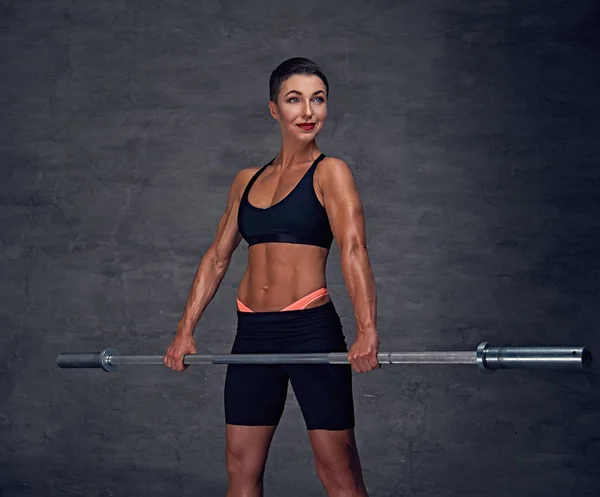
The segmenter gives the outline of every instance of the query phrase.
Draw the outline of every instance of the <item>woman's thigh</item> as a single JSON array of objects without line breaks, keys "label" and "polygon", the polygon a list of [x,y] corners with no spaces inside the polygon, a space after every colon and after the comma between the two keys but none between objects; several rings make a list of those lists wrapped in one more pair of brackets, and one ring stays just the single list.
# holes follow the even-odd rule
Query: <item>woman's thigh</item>
[{"label": "woman's thigh", "polygon": [[309,365],[295,365],[285,366],[304,418],[307,430],[323,430],[342,431],[354,428],[355,424],[352,382],[352,371],[349,365],[313,364]]},{"label": "woman's thigh", "polygon": [[279,422],[285,406],[289,379],[287,374],[281,366],[276,365],[230,364],[227,368],[224,393],[225,420],[227,425],[246,426],[252,427],[257,426],[276,426]]}]

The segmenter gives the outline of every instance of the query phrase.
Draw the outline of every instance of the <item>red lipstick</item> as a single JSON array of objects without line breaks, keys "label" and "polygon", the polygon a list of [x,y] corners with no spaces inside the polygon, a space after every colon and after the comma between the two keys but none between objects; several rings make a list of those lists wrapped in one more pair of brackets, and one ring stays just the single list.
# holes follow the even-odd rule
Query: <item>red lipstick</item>
[{"label": "red lipstick", "polygon": [[304,130],[309,131],[315,128],[315,123],[300,123],[302,124],[298,124],[297,126]]}]

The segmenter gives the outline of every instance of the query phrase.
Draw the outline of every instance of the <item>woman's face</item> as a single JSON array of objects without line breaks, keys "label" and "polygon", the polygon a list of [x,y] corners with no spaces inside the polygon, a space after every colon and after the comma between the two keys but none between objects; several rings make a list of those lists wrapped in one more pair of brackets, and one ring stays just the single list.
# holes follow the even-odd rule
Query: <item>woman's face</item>
[{"label": "woman's face", "polygon": [[325,84],[318,76],[310,75],[292,75],[282,84],[276,104],[270,101],[269,106],[272,117],[278,121],[283,134],[294,138],[300,141],[309,142],[315,139],[324,125],[327,115],[327,101]]}]

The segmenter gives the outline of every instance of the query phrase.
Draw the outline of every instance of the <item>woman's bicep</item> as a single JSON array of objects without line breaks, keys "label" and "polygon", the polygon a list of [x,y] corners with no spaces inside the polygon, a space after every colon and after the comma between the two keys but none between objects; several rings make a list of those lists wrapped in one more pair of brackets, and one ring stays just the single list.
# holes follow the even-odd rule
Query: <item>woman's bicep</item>
[{"label": "woman's bicep", "polygon": [[247,172],[244,170],[237,175],[232,184],[228,193],[227,206],[218,223],[217,230],[214,240],[211,246],[211,250],[214,251],[218,261],[228,261],[241,241],[242,237],[238,228],[237,217],[241,193],[246,182]]},{"label": "woman's bicep", "polygon": [[334,237],[341,250],[358,246],[366,246],[365,222],[362,203],[350,169],[344,161],[337,159],[330,162],[321,182],[321,188],[323,195],[324,206],[326,210]]},{"label": "woman's bicep", "polygon": [[226,210],[219,221],[216,234],[210,249],[214,252],[216,257],[219,262],[224,261],[228,261],[239,244],[242,238],[237,227],[237,218],[231,210]]}]

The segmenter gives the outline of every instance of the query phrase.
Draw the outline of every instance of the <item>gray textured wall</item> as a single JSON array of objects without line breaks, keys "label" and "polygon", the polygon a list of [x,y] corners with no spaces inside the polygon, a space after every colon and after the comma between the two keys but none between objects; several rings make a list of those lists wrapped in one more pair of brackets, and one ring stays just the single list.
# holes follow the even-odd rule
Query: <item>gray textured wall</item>
[{"label": "gray textured wall", "polygon": [[[271,70],[287,56],[309,56],[322,65],[331,81],[330,120],[319,142],[325,153],[344,158],[353,168],[365,205],[371,258],[377,282],[382,350],[471,349],[484,337],[498,344],[585,344],[600,352],[598,295],[600,270],[599,76],[600,10],[594,1],[372,1],[123,1],[85,2],[3,1],[0,7],[1,74],[0,273],[0,495],[5,496],[224,496],[226,485],[222,396],[225,367],[193,367],[181,376],[160,367],[122,369],[118,374],[56,369],[56,353],[117,347],[123,352],[162,353],[171,338],[197,264],[212,239],[231,179],[241,167],[266,163],[279,149],[278,129],[267,113],[267,81]],[[598,373],[507,371],[488,376],[463,367],[390,367],[355,377],[358,440],[370,496],[554,497],[598,495],[600,448]],[[292,393],[273,445],[266,476],[267,495],[322,496],[298,405]],[[197,330],[200,353],[228,352],[235,329],[234,295],[246,261],[246,246],[239,248],[226,279]],[[351,311],[334,248],[328,270],[329,286],[351,341],[354,337]]]}]

